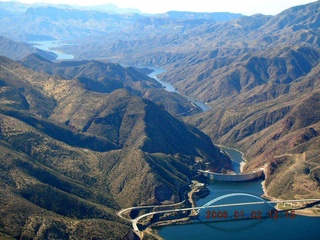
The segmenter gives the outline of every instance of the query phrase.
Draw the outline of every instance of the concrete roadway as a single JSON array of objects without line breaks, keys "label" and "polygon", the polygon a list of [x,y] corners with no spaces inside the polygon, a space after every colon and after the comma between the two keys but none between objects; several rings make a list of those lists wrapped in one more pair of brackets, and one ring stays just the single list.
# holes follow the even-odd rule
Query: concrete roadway
[{"label": "concrete roadway", "polygon": [[186,201],[184,200],[182,201],[177,203],[165,205],[157,205],[141,206],[132,207],[124,209],[123,209],[117,212],[117,215],[121,218],[132,222],[133,220],[134,219],[130,219],[123,216],[122,215],[124,212],[129,211],[136,209],[154,208],[157,207],[168,207],[177,206],[184,203]]},{"label": "concrete roadway", "polygon": [[[122,213],[131,209],[135,209],[153,207],[159,207],[159,205],[158,205],[152,206],[135,207],[129,208],[122,210],[117,213],[118,215],[119,216],[132,222],[132,225],[134,230],[139,236],[141,235],[137,225],[139,220],[148,216],[156,214],[168,213],[184,211],[198,210],[210,208],[214,208],[236,206],[252,205],[261,204],[266,204],[266,202],[246,202],[247,203],[243,203],[227,204],[201,207],[187,208],[179,209],[167,210],[152,212],[142,215],[134,219],[128,219],[121,216]],[[294,200],[274,201],[266,201],[270,204],[275,203],[295,202],[299,202],[320,201],[320,199],[304,199],[300,200]],[[169,206],[173,206],[171,205],[160,205],[161,206],[165,207]],[[173,204],[173,205],[177,205],[178,204]]]}]

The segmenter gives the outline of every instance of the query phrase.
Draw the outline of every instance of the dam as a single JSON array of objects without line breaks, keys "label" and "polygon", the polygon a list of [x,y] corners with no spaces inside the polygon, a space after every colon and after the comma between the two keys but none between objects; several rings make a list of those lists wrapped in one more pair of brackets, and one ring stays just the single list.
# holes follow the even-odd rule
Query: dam
[{"label": "dam", "polygon": [[198,170],[199,173],[203,174],[203,175],[211,180],[223,181],[230,182],[239,182],[248,181],[262,177],[264,177],[264,169],[262,168],[260,169],[254,170],[253,172],[244,174],[224,174],[211,172],[208,170]]}]

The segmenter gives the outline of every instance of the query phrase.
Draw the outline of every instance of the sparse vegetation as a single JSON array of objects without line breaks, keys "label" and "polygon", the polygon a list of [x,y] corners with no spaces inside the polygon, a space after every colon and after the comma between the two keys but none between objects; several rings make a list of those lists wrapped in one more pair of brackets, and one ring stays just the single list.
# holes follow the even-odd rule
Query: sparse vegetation
[{"label": "sparse vegetation", "polygon": [[[196,173],[192,168],[196,158],[228,169],[231,161],[219,152],[205,134],[175,118],[154,103],[135,95],[138,89],[130,91],[122,87],[109,93],[103,93],[89,90],[77,79],[61,80],[49,75],[35,72],[9,59],[2,57],[0,61],[2,87],[9,87],[23,99],[28,99],[28,107],[21,108],[21,98],[14,99],[9,95],[3,95],[0,104],[0,175],[2,188],[1,192],[5,197],[0,203],[3,208],[3,213],[0,219],[0,225],[4,227],[2,232],[16,238],[86,238],[90,232],[90,237],[114,239],[119,239],[127,234],[129,227],[114,212],[120,208],[143,204],[159,204],[163,202],[171,202],[180,201],[182,197],[180,191]],[[117,74],[113,67],[126,75],[119,74],[119,81],[130,85],[135,81],[140,81],[146,84],[154,84],[148,77],[138,78],[143,75],[130,68],[131,79],[127,75],[127,70],[117,65],[108,64],[110,70],[105,70],[107,75]],[[96,62],[92,64],[107,66],[102,63]],[[8,105],[9,100],[14,104]],[[26,86],[22,90],[19,86]]]},{"label": "sparse vegetation", "polygon": [[[25,39],[35,37],[48,39],[52,36],[73,37],[103,33],[104,37],[86,38],[82,44],[65,46],[65,50],[76,52],[75,57],[83,59],[105,58],[127,64],[164,67],[167,71],[160,76],[162,80],[171,82],[182,94],[206,101],[213,109],[203,114],[191,103],[178,94],[165,92],[157,81],[146,76],[138,69],[104,61],[91,60],[50,62],[48,54],[38,51],[28,56],[22,53],[34,52],[35,49],[0,37],[2,52],[22,61],[18,62],[0,56],[0,238],[31,239],[91,238],[104,239],[122,239],[131,227],[115,214],[115,210],[136,205],[169,203],[180,201],[184,194],[183,189],[196,174],[194,166],[204,167],[207,162],[216,172],[232,169],[230,160],[213,145],[212,140],[221,144],[235,147],[243,151],[248,162],[244,171],[266,166],[266,195],[278,198],[320,198],[320,170],[319,166],[320,146],[320,75],[319,24],[313,19],[319,19],[320,5],[319,1],[272,16],[255,15],[248,17],[222,14],[227,22],[215,21],[215,14],[172,13],[155,17],[134,15],[124,16],[68,9],[40,8],[29,9],[26,13],[18,13],[13,19],[20,24],[10,21],[0,21],[0,32],[13,29],[9,34]],[[98,19],[89,25],[80,20],[65,22],[66,18],[83,17]],[[45,27],[51,20],[52,28]],[[47,22],[43,23],[43,16],[47,17]]]}]

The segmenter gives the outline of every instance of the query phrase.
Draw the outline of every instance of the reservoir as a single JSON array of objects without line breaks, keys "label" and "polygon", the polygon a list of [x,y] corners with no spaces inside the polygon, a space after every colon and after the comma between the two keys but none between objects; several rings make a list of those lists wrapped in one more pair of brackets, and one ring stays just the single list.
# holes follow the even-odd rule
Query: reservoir
[{"label": "reservoir", "polygon": [[241,165],[245,163],[245,162],[243,158],[243,154],[235,149],[225,147],[221,146],[217,146],[226,153],[232,160],[232,164],[234,172],[238,174],[241,173]]},{"label": "reservoir", "polygon": [[[220,239],[238,239],[242,240],[274,239],[289,240],[306,238],[307,239],[320,240],[320,217],[309,217],[296,215],[292,218],[283,214],[276,219],[270,217],[269,212],[273,209],[267,204],[260,204],[258,205],[236,206],[218,209],[205,209],[200,212],[199,218],[187,224],[165,226],[156,228],[163,239],[168,240],[197,240]],[[206,203],[220,196],[235,193],[244,193],[259,196],[263,194],[261,179],[257,179],[249,182],[225,182],[213,181],[207,186],[211,193],[207,196],[197,201],[197,206],[202,206]],[[236,203],[255,202],[260,201],[251,197],[239,195],[222,199],[214,204],[216,205]],[[242,160],[242,154],[234,149],[224,148],[235,162],[239,164]],[[223,219],[216,217],[212,218],[212,211],[218,212],[220,211],[228,214],[228,219]],[[253,218],[260,210],[263,214],[260,219]],[[237,220],[234,216],[238,216]]]}]

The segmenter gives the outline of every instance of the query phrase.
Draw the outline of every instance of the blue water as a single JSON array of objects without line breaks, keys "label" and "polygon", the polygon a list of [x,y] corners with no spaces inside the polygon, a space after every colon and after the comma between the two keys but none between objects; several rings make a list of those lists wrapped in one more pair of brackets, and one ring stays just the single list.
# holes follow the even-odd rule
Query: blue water
[{"label": "blue water", "polygon": [[[320,240],[320,217],[309,217],[294,215],[294,219],[284,213],[279,213],[279,218],[275,219],[268,214],[273,208],[269,205],[264,203],[257,205],[225,207],[208,209],[204,209],[200,213],[199,219],[195,220],[191,223],[180,225],[174,225],[157,228],[161,237],[166,240],[196,240],[219,239],[255,240],[262,239],[278,239],[282,240],[304,239]],[[220,196],[233,193],[245,193],[257,196],[261,196],[263,192],[261,184],[262,180],[256,180],[254,181],[233,183],[235,182],[224,182],[214,181],[209,184],[210,195],[197,201],[197,206],[201,206],[210,201]],[[221,200],[215,203],[215,205],[250,202],[259,202],[259,200],[248,196],[233,196]],[[233,150],[231,155],[230,149],[225,149],[238,164],[241,160],[242,156],[240,152]],[[218,212],[228,214],[223,218],[218,217]],[[257,218],[258,211],[262,213],[261,218]],[[236,217],[243,220],[235,220]]]},{"label": "blue water", "polygon": [[64,53],[60,51],[52,49],[52,48],[56,48],[67,44],[61,43],[60,41],[54,40],[56,41],[36,41],[28,42],[35,47],[45,51],[53,52],[54,53],[58,56],[57,59],[58,60],[69,60],[74,58],[74,56],[69,54]]},{"label": "blue water", "polygon": [[244,220],[224,222],[205,222],[195,221],[192,224],[178,225],[167,227],[162,227],[160,230],[160,236],[167,240],[196,240],[220,239],[255,240],[266,239],[264,240],[277,239],[284,240],[305,239],[320,240],[320,218],[319,218],[297,216],[293,219],[282,218],[278,219],[270,219],[266,218],[262,219]]},{"label": "blue water", "polygon": [[157,74],[158,75],[162,73],[166,71],[165,70],[161,68],[153,67],[150,68],[154,70],[154,71],[148,75],[148,76],[157,80],[158,82],[162,84],[166,91],[170,92],[174,92],[179,94],[176,90],[174,86],[171,84],[167,82],[162,82],[164,81],[159,80],[159,78],[157,78]]},{"label": "blue water", "polygon": [[219,148],[226,152],[233,161],[233,168],[235,173],[241,173],[241,163],[244,162],[242,156],[242,154],[238,151],[234,149],[225,147],[219,146]]},{"label": "blue water", "polygon": [[[158,75],[162,73],[166,71],[165,70],[161,68],[153,67],[151,68],[155,71],[148,75],[148,76],[153,78],[157,80],[158,82],[162,84],[166,91],[170,92],[174,92],[178,94],[180,94],[175,88],[173,85],[167,82],[162,81],[157,78],[157,74]],[[188,100],[192,102],[199,107],[205,112],[211,110],[211,108],[205,103],[199,100],[194,99],[187,97],[186,97]]]}]

